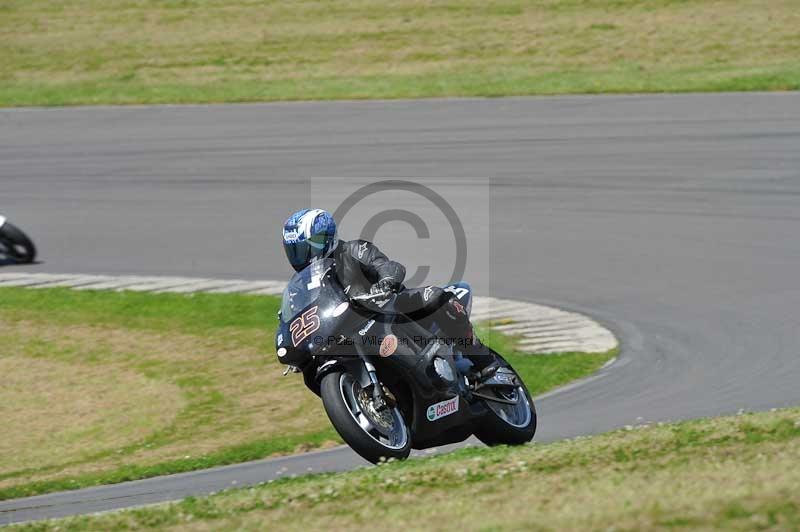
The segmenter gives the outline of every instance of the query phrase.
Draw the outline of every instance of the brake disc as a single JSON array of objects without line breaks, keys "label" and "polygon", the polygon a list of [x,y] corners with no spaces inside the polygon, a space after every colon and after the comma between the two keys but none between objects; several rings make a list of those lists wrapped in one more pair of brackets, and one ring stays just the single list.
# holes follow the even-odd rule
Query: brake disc
[{"label": "brake disc", "polygon": [[370,393],[366,390],[362,389],[359,394],[359,402],[363,410],[371,420],[382,428],[391,431],[394,427],[394,419],[389,408],[384,408],[380,410],[376,409]]}]

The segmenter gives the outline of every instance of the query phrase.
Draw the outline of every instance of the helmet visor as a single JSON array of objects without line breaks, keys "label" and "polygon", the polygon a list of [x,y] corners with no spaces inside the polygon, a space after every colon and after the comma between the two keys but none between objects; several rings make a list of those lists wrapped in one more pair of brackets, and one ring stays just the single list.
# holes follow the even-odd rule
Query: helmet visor
[{"label": "helmet visor", "polygon": [[331,242],[327,235],[321,234],[312,237],[306,240],[289,243],[284,242],[284,248],[288,259],[291,265],[298,271],[306,267],[314,260],[326,254],[329,250]]},{"label": "helmet visor", "polygon": [[292,266],[298,271],[306,267],[310,263],[313,256],[313,249],[307,241],[298,241],[300,242],[284,243],[284,248],[287,258]]}]

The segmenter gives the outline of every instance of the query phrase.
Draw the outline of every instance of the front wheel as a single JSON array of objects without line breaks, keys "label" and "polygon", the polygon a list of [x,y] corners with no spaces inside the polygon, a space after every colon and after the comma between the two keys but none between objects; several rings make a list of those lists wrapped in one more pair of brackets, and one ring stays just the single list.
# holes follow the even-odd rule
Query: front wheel
[{"label": "front wheel", "polygon": [[0,255],[4,255],[15,262],[20,263],[30,263],[34,261],[36,254],[36,250],[34,245],[30,239],[18,228],[9,222],[5,222],[0,229]]},{"label": "front wheel", "polygon": [[400,410],[395,406],[377,410],[373,403],[371,390],[364,389],[354,377],[346,372],[332,372],[325,376],[321,383],[321,394],[325,410],[334,427],[347,444],[365,459],[375,464],[384,459],[394,458],[400,460],[409,457],[411,447],[409,430]]},{"label": "front wheel", "polygon": [[498,355],[498,359],[502,364],[501,370],[513,375],[516,383],[514,387],[501,386],[484,388],[480,391],[496,397],[502,402],[485,399],[484,401],[489,410],[481,425],[475,432],[476,437],[488,446],[501,445],[520,445],[530,442],[534,437],[537,426],[537,416],[534,403],[524,383],[514,369]]}]

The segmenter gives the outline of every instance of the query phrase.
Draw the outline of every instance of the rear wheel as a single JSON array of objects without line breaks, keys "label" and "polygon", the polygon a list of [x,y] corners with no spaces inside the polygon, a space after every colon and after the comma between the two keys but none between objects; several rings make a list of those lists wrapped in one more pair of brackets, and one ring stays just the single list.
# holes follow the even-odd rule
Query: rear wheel
[{"label": "rear wheel", "polygon": [[482,394],[496,397],[500,401],[484,400],[489,410],[479,429],[475,430],[475,435],[485,444],[491,446],[504,444],[509,445],[520,445],[530,442],[534,437],[537,426],[537,416],[534,403],[526,387],[519,376],[502,358],[498,357],[502,364],[501,371],[507,372],[513,375],[516,386],[488,386],[480,390]]},{"label": "rear wheel", "polygon": [[5,255],[7,258],[19,263],[30,263],[34,261],[36,254],[36,248],[30,239],[18,228],[9,222],[5,222],[0,229],[0,255]]},{"label": "rear wheel", "polygon": [[371,390],[364,389],[353,376],[345,372],[332,372],[324,377],[321,384],[321,394],[325,410],[334,427],[348,445],[368,461],[375,463],[388,458],[405,459],[410,453],[411,447],[410,434],[406,423],[398,407],[387,407],[381,410],[376,409],[373,402]]}]

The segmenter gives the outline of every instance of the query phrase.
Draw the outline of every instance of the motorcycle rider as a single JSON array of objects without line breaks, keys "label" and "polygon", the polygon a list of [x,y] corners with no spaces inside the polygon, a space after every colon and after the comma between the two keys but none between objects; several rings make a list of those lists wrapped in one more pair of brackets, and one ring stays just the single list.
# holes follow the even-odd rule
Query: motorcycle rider
[{"label": "motorcycle rider", "polygon": [[473,363],[473,370],[480,377],[492,371],[494,358],[490,351],[478,339],[464,307],[453,294],[435,286],[416,288],[407,288],[402,284],[406,274],[404,266],[391,260],[372,243],[364,240],[340,241],[337,236],[336,223],[331,214],[321,209],[303,209],[291,215],[283,225],[283,246],[289,261],[296,271],[301,271],[315,260],[330,257],[335,260],[336,274],[349,297],[366,294],[397,293],[395,308],[410,318],[426,326],[435,320],[448,338],[455,341],[463,354]]}]

